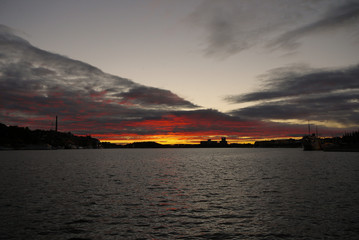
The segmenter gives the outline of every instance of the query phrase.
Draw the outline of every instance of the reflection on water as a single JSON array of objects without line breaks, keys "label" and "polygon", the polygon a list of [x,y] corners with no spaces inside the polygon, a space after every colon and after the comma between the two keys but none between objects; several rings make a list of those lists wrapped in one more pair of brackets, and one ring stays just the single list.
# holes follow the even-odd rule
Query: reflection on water
[{"label": "reflection on water", "polygon": [[357,153],[304,152],[299,149],[119,149],[111,150],[6,151],[0,152],[0,219],[1,239],[171,239],[175,238],[232,239],[356,239],[359,233],[359,163]]}]

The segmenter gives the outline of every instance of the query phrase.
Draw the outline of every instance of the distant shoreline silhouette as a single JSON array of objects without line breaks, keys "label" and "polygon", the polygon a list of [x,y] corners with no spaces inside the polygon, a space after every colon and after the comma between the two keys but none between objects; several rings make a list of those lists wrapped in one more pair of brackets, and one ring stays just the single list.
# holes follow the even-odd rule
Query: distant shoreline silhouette
[{"label": "distant shoreline silhouette", "polygon": [[[222,137],[221,141],[217,142],[210,139],[206,141],[201,141],[200,144],[161,144],[153,141],[135,142],[123,145],[120,145],[109,142],[103,142],[90,136],[79,136],[75,135],[70,132],[66,133],[55,130],[31,130],[27,127],[10,126],[0,123],[0,150],[43,150],[66,149],[91,149],[114,148],[300,148],[307,144],[308,135],[300,139],[281,139],[275,140],[257,141],[253,144],[249,143],[239,144],[241,143],[228,143],[225,137]],[[359,131],[347,133],[341,137],[327,138],[319,138],[315,136],[310,136],[320,142],[321,148],[317,150],[331,151],[359,151]]]},{"label": "distant shoreline silhouette", "polygon": [[88,148],[94,149],[101,148],[101,144],[99,140],[90,136],[77,136],[69,132],[68,133],[60,132],[56,130],[31,130],[27,127],[10,126],[0,123],[0,150],[40,150],[63,149],[79,149],[83,148],[90,149]]}]

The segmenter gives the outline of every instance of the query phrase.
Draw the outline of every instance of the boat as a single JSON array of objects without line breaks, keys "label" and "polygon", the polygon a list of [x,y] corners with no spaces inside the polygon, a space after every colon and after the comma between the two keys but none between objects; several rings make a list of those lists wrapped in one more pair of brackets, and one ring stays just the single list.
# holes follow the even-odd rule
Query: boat
[{"label": "boat", "polygon": [[314,133],[311,134],[310,124],[308,120],[308,135],[305,135],[302,139],[303,150],[307,151],[318,150],[323,150],[321,142],[321,140],[318,136],[318,129],[316,126],[316,134]]},{"label": "boat", "polygon": [[302,140],[303,150],[307,151],[318,150],[322,150],[322,148],[321,139],[318,137],[313,133],[312,135],[307,135],[302,138]]}]

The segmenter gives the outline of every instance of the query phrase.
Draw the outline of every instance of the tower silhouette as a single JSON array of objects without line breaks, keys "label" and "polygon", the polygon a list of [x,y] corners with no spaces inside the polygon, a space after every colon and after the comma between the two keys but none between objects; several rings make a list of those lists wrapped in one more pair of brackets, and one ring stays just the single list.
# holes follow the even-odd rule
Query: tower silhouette
[{"label": "tower silhouette", "polygon": [[55,129],[56,133],[58,130],[58,116],[56,115]]}]

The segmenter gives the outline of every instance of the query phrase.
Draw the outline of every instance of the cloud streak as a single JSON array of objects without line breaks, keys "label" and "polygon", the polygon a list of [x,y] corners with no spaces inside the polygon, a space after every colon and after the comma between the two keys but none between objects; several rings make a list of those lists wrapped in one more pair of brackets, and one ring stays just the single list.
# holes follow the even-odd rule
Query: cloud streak
[{"label": "cloud streak", "polygon": [[359,3],[354,1],[346,2],[344,0],[343,4],[331,9],[321,18],[315,21],[303,26],[301,26],[293,30],[284,33],[277,38],[270,42],[267,47],[273,48],[277,48],[292,49],[300,46],[299,39],[308,35],[315,34],[326,31],[330,31],[335,30],[339,28],[350,28],[350,30],[354,30],[354,34],[358,34],[358,30],[357,27],[359,23]]},{"label": "cloud streak", "polygon": [[358,38],[359,8],[357,1],[346,0],[341,2],[329,0],[306,1],[296,0],[289,1],[283,0],[269,0],[265,1],[255,0],[250,1],[226,0],[221,1],[211,0],[206,0],[193,11],[189,18],[191,23],[201,29],[204,36],[205,45],[204,51],[207,56],[212,56],[224,58],[258,45],[271,49],[293,50],[299,46],[303,37],[325,31],[329,32],[333,30],[342,29],[350,30],[354,37]]},{"label": "cloud streak", "polygon": [[275,120],[292,120],[294,119],[303,121],[310,120],[320,121],[324,125],[328,125],[344,127],[359,127],[358,123],[359,117],[359,65],[341,69],[313,69],[302,67],[295,69],[291,68],[285,69],[278,69],[270,72],[266,77],[266,90],[239,95],[226,97],[226,100],[232,103],[239,103],[254,102],[254,105],[232,111],[232,115],[250,119]]},{"label": "cloud streak", "polygon": [[236,96],[230,96],[226,98],[229,102],[236,103],[240,103],[253,101],[276,100],[274,99],[293,97],[303,95],[327,93],[338,91],[351,90],[359,90],[359,65],[341,69],[313,69],[303,66],[298,66],[274,69],[264,76],[265,80],[264,90]]}]

